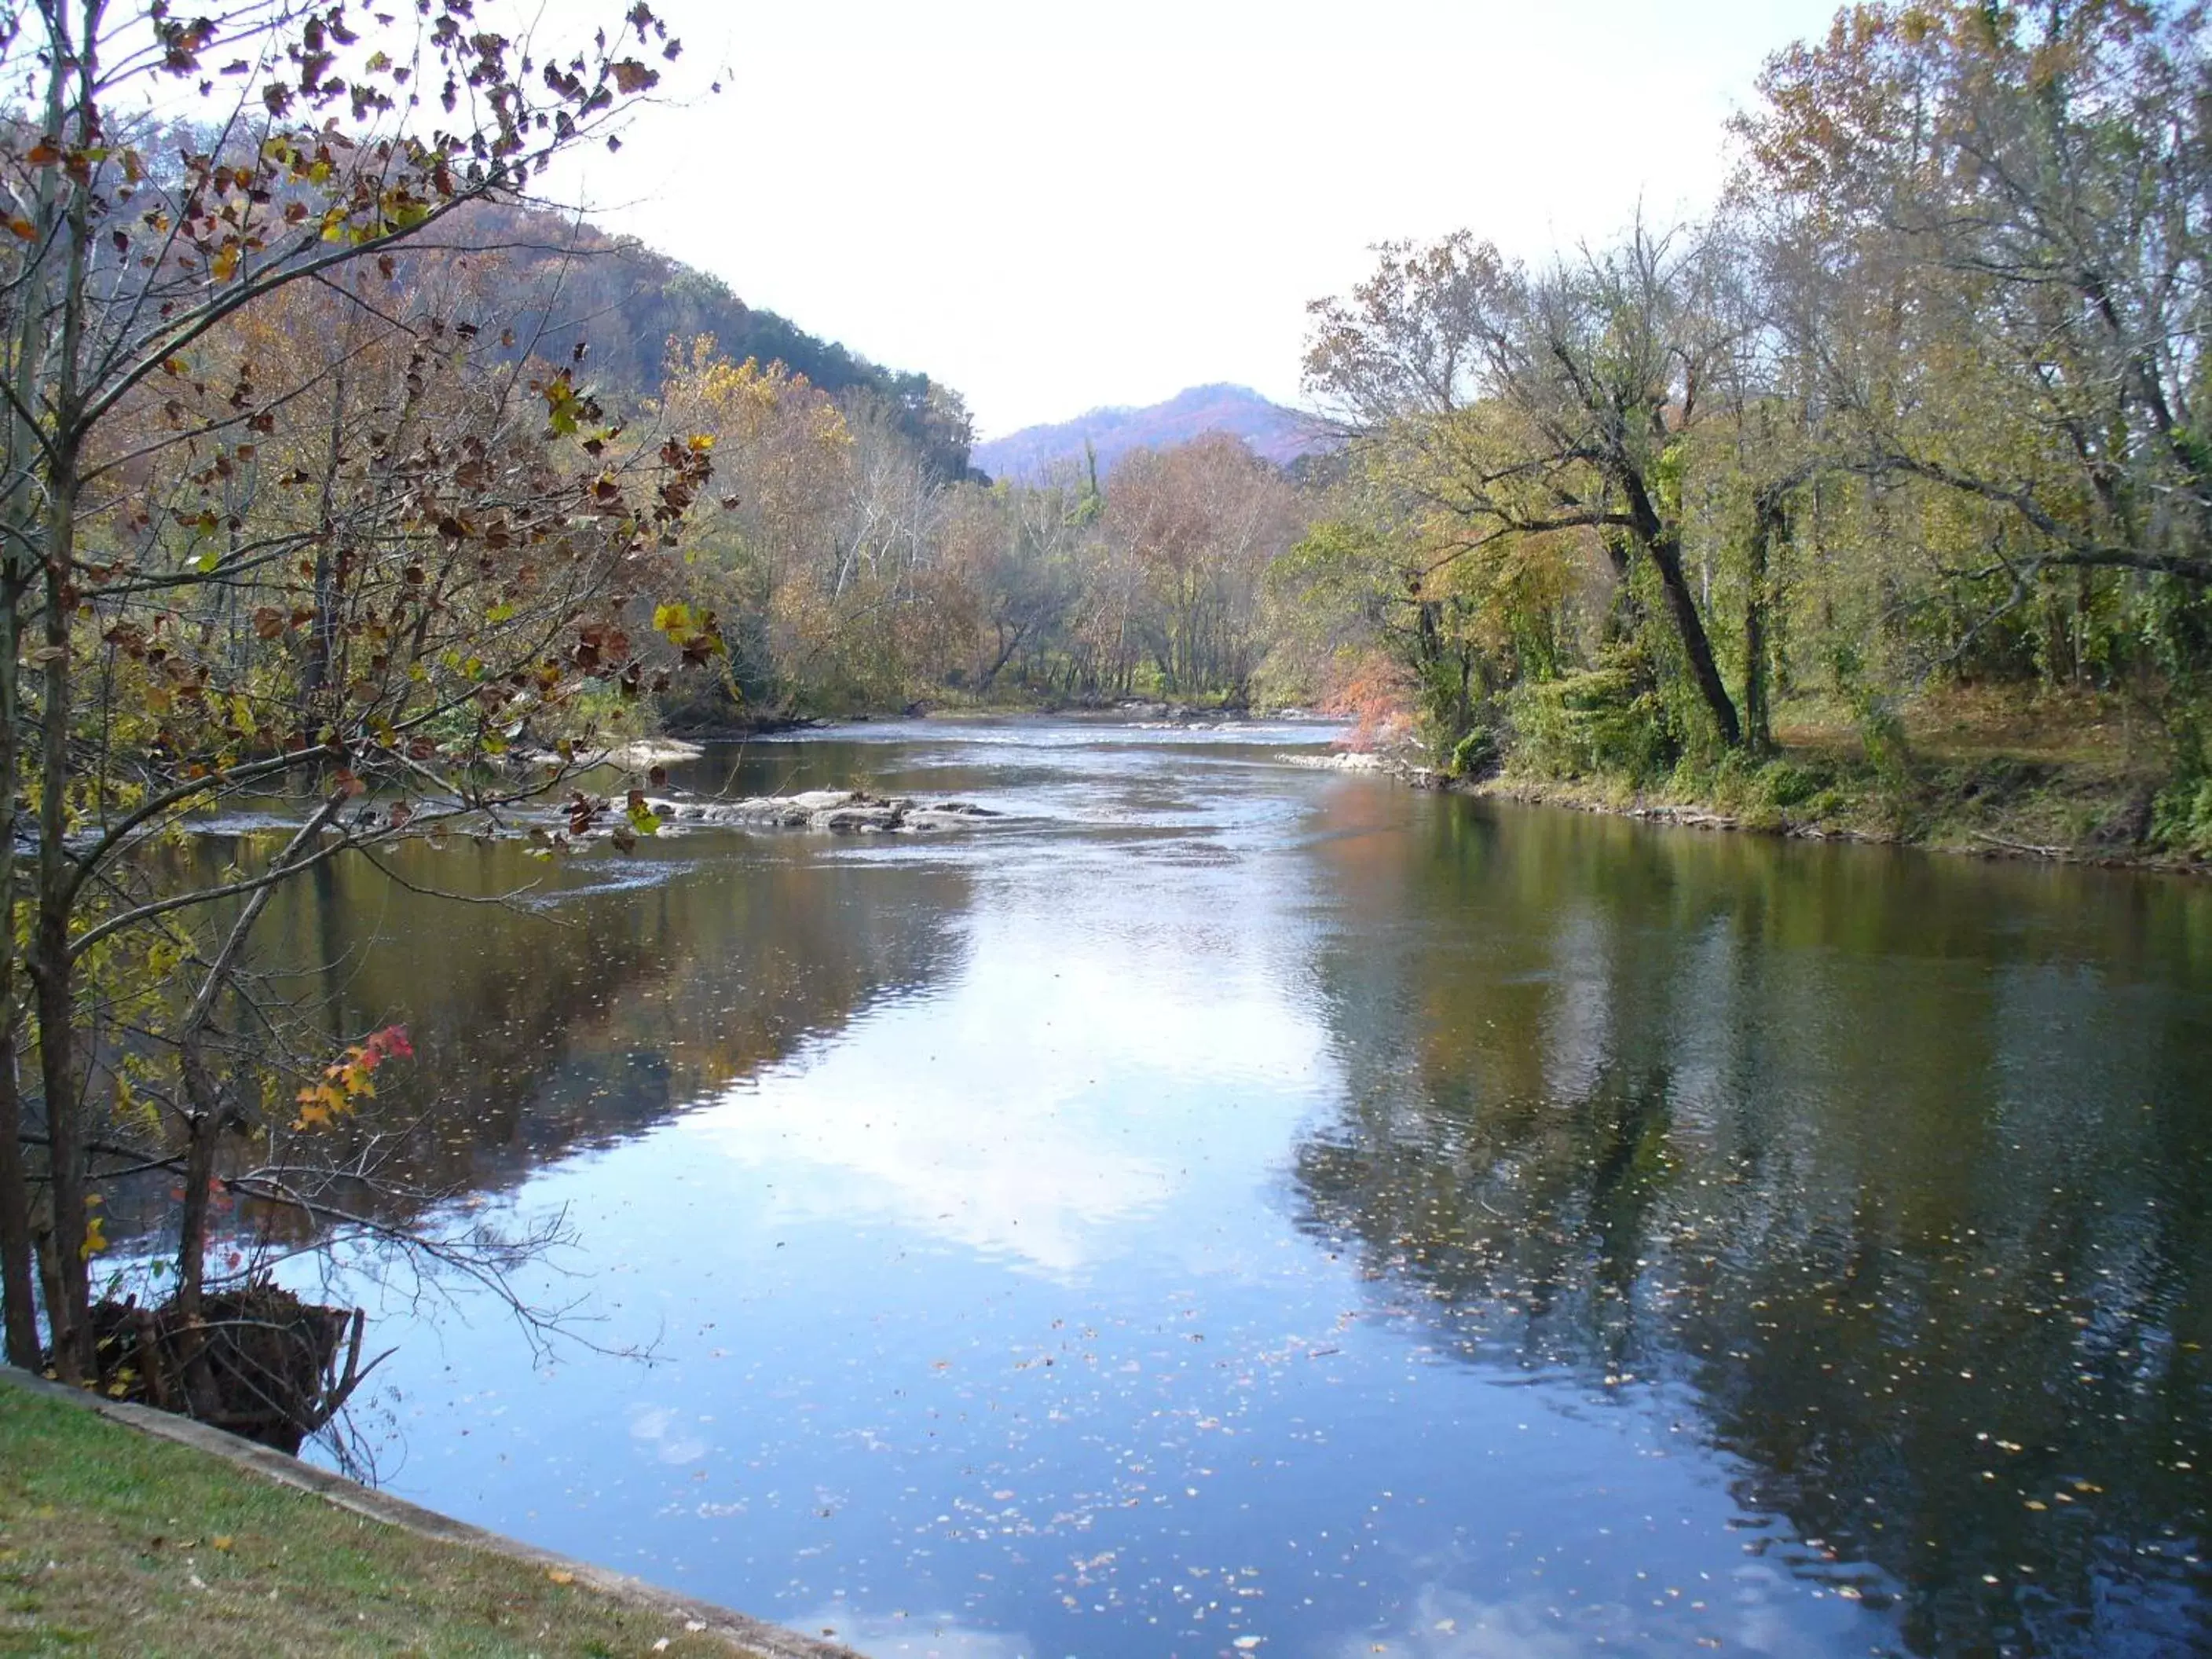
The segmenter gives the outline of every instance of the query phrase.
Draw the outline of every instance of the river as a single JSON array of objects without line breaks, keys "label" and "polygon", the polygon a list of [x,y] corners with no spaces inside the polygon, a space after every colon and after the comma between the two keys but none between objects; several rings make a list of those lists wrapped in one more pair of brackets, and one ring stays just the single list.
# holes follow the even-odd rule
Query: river
[{"label": "river", "polygon": [[523,1226],[561,1215],[577,1245],[525,1277],[582,1334],[544,1353],[487,1297],[437,1281],[353,1277],[392,1357],[355,1426],[389,1488],[460,1516],[884,1656],[1518,1659],[1602,1654],[2167,1654],[2207,1645],[2212,1396],[2212,889],[2182,880],[1680,830],[1435,794],[1286,763],[1322,748],[1310,726],[1188,732],[1015,721],[866,726],[713,751],[675,781],[733,794],[846,785],[977,802],[1003,815],[972,832],[884,839],[713,830],[548,864],[514,842],[410,854],[402,875],[505,903],[456,905],[358,868],[287,894],[271,943],[323,970],[343,1025],[407,1021],[418,1060],[382,1103],[392,1170],[472,1193],[443,1214]]}]

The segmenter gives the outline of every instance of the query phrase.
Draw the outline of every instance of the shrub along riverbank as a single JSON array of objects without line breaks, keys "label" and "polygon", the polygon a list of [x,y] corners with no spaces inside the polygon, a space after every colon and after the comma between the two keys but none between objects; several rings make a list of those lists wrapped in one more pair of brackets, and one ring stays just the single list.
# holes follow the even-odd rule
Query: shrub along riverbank
[{"label": "shrub along riverbank", "polygon": [[191,1656],[375,1654],[457,1656],[758,1656],[677,1607],[630,1603],[559,1568],[423,1536],[362,1516],[194,1448],[149,1437],[73,1402],[55,1401],[0,1378],[0,1653]]},{"label": "shrub along riverbank", "polygon": [[1737,751],[1712,761],[1683,760],[1663,770],[1558,764],[1558,748],[1515,745],[1489,776],[1450,780],[1450,787],[1504,798],[1619,813],[1700,827],[1905,844],[1949,851],[2199,872],[2209,868],[2167,820],[2175,808],[2171,764],[2160,729],[2114,700],[2013,696],[1956,692],[1916,701],[1869,739],[1863,721],[1809,704],[1778,723],[1774,749],[1761,757]]}]

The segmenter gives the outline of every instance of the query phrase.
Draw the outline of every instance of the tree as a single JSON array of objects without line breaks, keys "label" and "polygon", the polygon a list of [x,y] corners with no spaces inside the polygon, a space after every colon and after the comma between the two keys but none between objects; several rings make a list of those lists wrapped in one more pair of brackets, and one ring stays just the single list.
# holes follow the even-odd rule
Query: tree
[{"label": "tree", "polygon": [[1936,486],[2002,511],[2019,532],[1999,562],[2024,585],[2054,568],[2136,571],[2212,584],[2212,462],[2197,351],[2212,291],[2212,237],[2202,206],[2212,181],[2203,6],[2064,0],[2021,10],[1959,3],[1859,7],[1840,17],[1825,41],[1779,53],[1762,77],[1763,105],[1741,120],[1753,188],[1787,203],[1793,276],[1817,283],[1814,305],[1797,308],[1803,347],[1827,368],[1826,393],[1849,419],[1854,464]]},{"label": "tree", "polygon": [[1456,530],[1437,551],[1439,562],[1486,556],[1521,539],[1578,531],[1595,534],[1625,581],[1636,557],[1651,574],[1686,673],[1722,744],[1735,747],[1744,732],[1684,564],[1681,471],[1692,431],[1711,413],[1705,395],[1731,339],[1714,302],[1721,251],[1700,234],[1656,234],[1639,224],[1620,242],[1532,276],[1464,232],[1425,249],[1385,246],[1375,274],[1347,299],[1316,301],[1306,380],[1364,441],[1407,450],[1407,485]]},{"label": "tree", "polygon": [[[585,52],[561,59],[483,27],[459,0],[398,18],[254,0],[212,20],[179,20],[163,0],[42,0],[8,13],[0,61],[19,112],[0,125],[0,324],[9,342],[0,559],[0,834],[36,852],[27,890],[12,860],[0,872],[0,1271],[10,1359],[40,1363],[32,1288],[34,1218],[44,1235],[53,1365],[70,1381],[93,1374],[91,1173],[99,1133],[132,1079],[164,1067],[195,1172],[218,1133],[283,1123],[248,1097],[268,1069],[239,1063],[251,1018],[239,989],[246,942],[268,891],[321,860],[493,810],[546,786],[495,769],[528,722],[574,704],[586,687],[643,678],[623,621],[630,588],[705,482],[704,448],[623,442],[566,367],[495,363],[496,329],[406,288],[405,248],[472,202],[513,198],[562,150],[606,137],[678,50],[646,4],[631,4]],[[185,893],[150,890],[140,854],[211,801],[299,779],[319,805],[262,866]],[[172,156],[154,150],[151,109],[179,88],[227,112]],[[715,642],[688,613],[669,618],[672,649],[697,659]],[[43,1121],[46,1204],[35,1207],[21,1146]],[[24,1052],[37,1061],[29,1094],[16,1081]]]},{"label": "tree", "polygon": [[1037,488],[999,486],[988,492],[971,489],[959,493],[952,505],[947,574],[969,599],[973,666],[962,669],[963,678],[979,694],[990,695],[1003,673],[1023,653],[1066,643],[1060,637],[1076,599],[1078,548],[1087,526],[1077,494],[1057,483]]},{"label": "tree", "polygon": [[1218,687],[1232,702],[1243,702],[1260,653],[1257,633],[1260,585],[1268,563],[1294,539],[1299,514],[1294,489],[1279,470],[1254,456],[1239,438],[1214,433],[1162,451],[1135,451],[1118,463],[1106,482],[1103,527],[1109,539],[1126,548],[1146,580],[1155,620],[1154,647],[1164,688],[1187,696]]}]

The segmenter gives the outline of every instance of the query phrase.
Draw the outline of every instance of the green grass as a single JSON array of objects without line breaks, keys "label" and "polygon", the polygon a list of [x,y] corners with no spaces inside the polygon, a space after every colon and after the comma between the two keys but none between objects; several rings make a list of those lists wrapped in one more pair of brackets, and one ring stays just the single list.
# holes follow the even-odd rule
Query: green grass
[{"label": "green grass", "polygon": [[742,1652],[713,1633],[686,1632],[684,1619],[626,1605],[579,1583],[558,1583],[545,1568],[475,1549],[430,1540],[356,1515],[191,1449],[146,1437],[86,1411],[0,1384],[0,1655],[209,1656],[372,1655],[471,1656],[726,1656]]}]

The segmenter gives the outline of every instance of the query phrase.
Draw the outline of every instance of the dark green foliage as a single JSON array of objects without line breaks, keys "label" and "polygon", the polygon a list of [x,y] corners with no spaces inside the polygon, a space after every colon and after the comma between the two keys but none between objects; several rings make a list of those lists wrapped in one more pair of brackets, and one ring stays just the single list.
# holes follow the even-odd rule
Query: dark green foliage
[{"label": "dark green foliage", "polygon": [[2152,834],[2153,842],[2164,850],[2193,858],[2212,857],[2212,778],[2196,776],[2179,779],[2159,793],[2153,805]]},{"label": "dark green foliage", "polygon": [[1640,783],[1668,774],[1682,753],[1682,739],[1647,659],[1632,647],[1622,646],[1601,653],[1598,666],[1521,687],[1510,699],[1518,759],[1528,770],[1557,779],[1608,775]]},{"label": "dark green foliage", "polygon": [[2191,858],[2212,857],[2212,733],[2208,732],[2203,709],[2185,706],[2168,714],[2168,729],[2175,757],[2172,776],[2152,800],[2148,840],[2164,851]]},{"label": "dark green foliage", "polygon": [[1867,695],[1857,700],[1857,726],[1866,757],[1878,781],[1893,797],[1901,793],[1911,782],[1912,768],[1910,749],[1902,714],[1894,697]]},{"label": "dark green foliage", "polygon": [[1779,760],[1762,768],[1759,777],[1759,793],[1765,805],[1778,810],[1798,806],[1813,799],[1826,785],[1826,780],[1809,768]]},{"label": "dark green foliage", "polygon": [[1466,733],[1453,745],[1448,766],[1449,774],[1455,779],[1468,780],[1486,777],[1498,770],[1502,762],[1503,750],[1498,732],[1493,727],[1481,726]]}]

